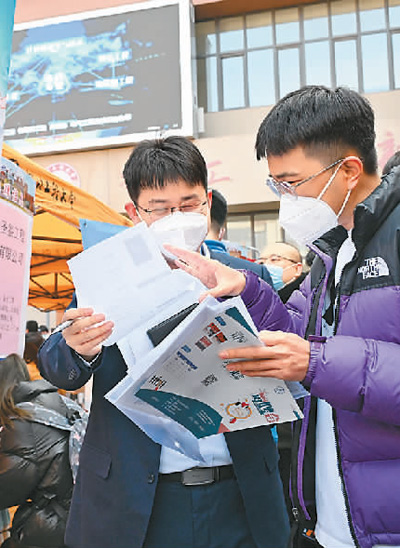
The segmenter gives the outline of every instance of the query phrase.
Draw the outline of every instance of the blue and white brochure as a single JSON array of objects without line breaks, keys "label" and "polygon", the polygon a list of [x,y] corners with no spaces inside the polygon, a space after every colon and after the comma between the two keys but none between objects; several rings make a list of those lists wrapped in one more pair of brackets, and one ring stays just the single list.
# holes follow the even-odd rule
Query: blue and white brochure
[{"label": "blue and white brochure", "polygon": [[107,395],[108,399],[130,418],[156,442],[194,457],[196,453],[196,440],[215,434],[292,421],[302,418],[302,413],[285,382],[279,379],[263,377],[247,377],[236,371],[226,370],[229,361],[219,358],[219,353],[222,349],[243,346],[261,346],[262,344],[252,320],[240,297],[228,299],[222,303],[208,296],[183,322],[146,356],[136,361],[133,367],[128,369],[128,378]]}]

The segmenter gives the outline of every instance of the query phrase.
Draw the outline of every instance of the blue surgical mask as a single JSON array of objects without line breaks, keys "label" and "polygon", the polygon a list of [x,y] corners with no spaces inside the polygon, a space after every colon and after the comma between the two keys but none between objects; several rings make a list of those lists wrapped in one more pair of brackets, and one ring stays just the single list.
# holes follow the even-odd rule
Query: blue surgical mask
[{"label": "blue surgical mask", "polygon": [[274,289],[277,291],[283,287],[285,285],[283,281],[283,268],[279,266],[271,265],[264,265],[266,266],[271,277]]}]

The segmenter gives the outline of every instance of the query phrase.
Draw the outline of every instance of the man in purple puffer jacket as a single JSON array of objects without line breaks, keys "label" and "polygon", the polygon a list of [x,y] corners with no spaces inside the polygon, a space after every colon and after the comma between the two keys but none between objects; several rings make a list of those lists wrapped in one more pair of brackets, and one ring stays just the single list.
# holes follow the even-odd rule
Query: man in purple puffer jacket
[{"label": "man in purple puffer jacket", "polygon": [[270,376],[303,382],[312,395],[304,402],[304,420],[295,424],[294,439],[298,457],[292,473],[293,511],[299,525],[293,546],[312,544],[330,548],[370,548],[377,545],[400,546],[400,168],[395,168],[381,180],[378,176],[373,112],[368,102],[357,93],[343,88],[332,90],[319,86],[310,86],[291,93],[279,101],[260,125],[256,146],[258,158],[266,156],[271,174],[266,183],[281,197],[280,223],[297,243],[308,245],[317,255],[310,274],[284,306],[269,287],[250,273],[234,272],[221,265],[175,249],[176,255],[186,263],[180,266],[202,279],[214,296],[241,295],[258,327],[267,330],[260,333],[265,347],[227,350],[220,355],[225,359],[240,359],[231,367],[251,376]]}]

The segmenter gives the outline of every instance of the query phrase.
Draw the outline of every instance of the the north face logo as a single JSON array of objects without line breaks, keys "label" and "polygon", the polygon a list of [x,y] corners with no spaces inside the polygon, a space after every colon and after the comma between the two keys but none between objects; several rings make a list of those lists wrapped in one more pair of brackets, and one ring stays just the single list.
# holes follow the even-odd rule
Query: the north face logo
[{"label": "the north face logo", "polygon": [[371,258],[365,259],[365,264],[358,268],[358,274],[362,274],[364,280],[370,278],[375,278],[383,276],[389,276],[389,269],[384,259],[380,257]]}]

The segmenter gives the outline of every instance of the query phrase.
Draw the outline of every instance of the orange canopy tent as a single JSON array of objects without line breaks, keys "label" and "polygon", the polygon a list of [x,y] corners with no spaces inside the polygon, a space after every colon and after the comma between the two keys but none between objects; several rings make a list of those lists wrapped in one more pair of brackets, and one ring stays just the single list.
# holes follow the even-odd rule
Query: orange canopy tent
[{"label": "orange canopy tent", "polygon": [[88,193],[54,175],[25,156],[4,144],[2,153],[4,157],[15,162],[36,181],[35,209],[32,238],[32,254],[30,272],[29,295],[28,304],[42,311],[63,310],[69,305],[74,289],[72,279],[68,268],[67,261],[82,250],[82,243],[78,220],[82,218],[119,225],[131,226],[132,222],[127,218],[106,205]]}]

